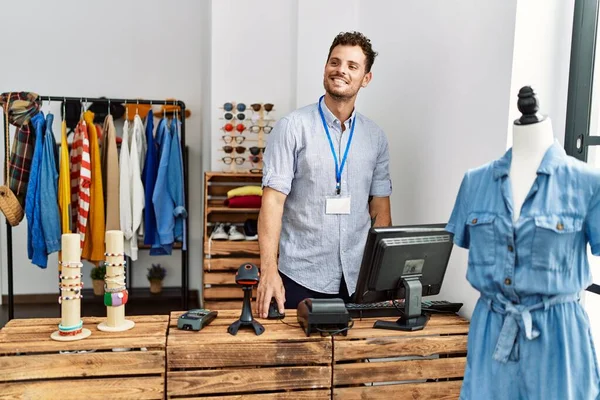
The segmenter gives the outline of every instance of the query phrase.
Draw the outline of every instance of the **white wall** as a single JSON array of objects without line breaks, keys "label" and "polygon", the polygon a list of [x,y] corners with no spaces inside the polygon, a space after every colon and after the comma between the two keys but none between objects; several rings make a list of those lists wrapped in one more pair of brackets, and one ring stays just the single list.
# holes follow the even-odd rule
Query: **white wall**
[{"label": "white wall", "polygon": [[[0,54],[5,55],[4,62],[0,63],[0,92],[15,90],[30,90],[44,95],[135,98],[136,97],[162,99],[173,96],[184,101],[193,114],[187,121],[187,143],[189,147],[189,210],[191,218],[189,228],[190,283],[192,289],[199,289],[202,241],[201,220],[201,175],[192,171],[201,171],[200,107],[202,102],[202,72],[207,60],[202,51],[201,42],[208,33],[201,23],[203,14],[207,16],[210,4],[205,1],[183,0],[172,2],[149,0],[86,2],[75,0],[48,1],[33,0],[25,2],[2,2],[3,30],[11,33],[0,39]],[[57,292],[57,260],[54,254],[50,259],[47,271],[31,265],[26,256],[26,222],[13,230],[14,251],[14,288],[16,294]],[[164,285],[169,286],[180,285],[180,259],[178,253],[171,257],[149,257],[146,251],[134,265],[134,286],[147,286],[145,271],[152,262],[159,262],[169,270]],[[59,135],[59,106],[57,102],[52,109],[56,117],[53,130]],[[88,263],[84,269],[85,285],[91,288]],[[7,292],[6,268],[3,267],[3,293]],[[3,235],[2,248],[4,267],[6,254]]]},{"label": "white wall", "polygon": [[517,108],[518,91],[523,86],[532,86],[537,93],[540,106],[540,113],[549,116],[552,122],[555,137],[564,145],[569,68],[574,9],[574,0],[523,0],[518,2],[515,35],[510,99],[509,128],[507,146],[512,147],[512,122],[522,116]]}]

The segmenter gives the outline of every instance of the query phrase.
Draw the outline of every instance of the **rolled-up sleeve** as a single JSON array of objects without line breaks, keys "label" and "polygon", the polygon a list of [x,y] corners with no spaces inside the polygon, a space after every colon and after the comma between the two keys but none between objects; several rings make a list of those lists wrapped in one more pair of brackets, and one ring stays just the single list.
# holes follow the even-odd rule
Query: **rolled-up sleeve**
[{"label": "rolled-up sleeve", "polygon": [[274,127],[268,139],[263,159],[263,175],[262,186],[271,188],[280,192],[287,196],[290,192],[293,179],[297,164],[296,145],[296,137],[295,126],[293,117],[286,117],[279,120]]},{"label": "rolled-up sleeve", "polygon": [[468,183],[469,173],[467,172],[464,176],[457,196],[455,202],[455,204],[448,223],[445,229],[449,232],[454,234],[454,243],[460,247],[468,249],[470,245],[470,241],[469,232],[466,228],[467,212],[466,202],[468,198]]},{"label": "rolled-up sleeve", "polygon": [[392,191],[392,186],[389,169],[389,147],[387,139],[383,131],[379,131],[379,148],[377,160],[374,172],[369,195],[377,197],[386,197],[391,195]]},{"label": "rolled-up sleeve", "polygon": [[585,232],[590,245],[592,254],[596,256],[600,256],[600,187],[596,189],[596,190],[591,200],[587,216],[585,222]]}]

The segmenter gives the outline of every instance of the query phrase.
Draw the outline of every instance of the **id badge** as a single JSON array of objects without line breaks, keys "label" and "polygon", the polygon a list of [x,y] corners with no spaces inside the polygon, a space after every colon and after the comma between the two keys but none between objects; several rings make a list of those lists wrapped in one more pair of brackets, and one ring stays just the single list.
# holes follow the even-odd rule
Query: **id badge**
[{"label": "id badge", "polygon": [[350,214],[350,196],[326,196],[326,214]]}]

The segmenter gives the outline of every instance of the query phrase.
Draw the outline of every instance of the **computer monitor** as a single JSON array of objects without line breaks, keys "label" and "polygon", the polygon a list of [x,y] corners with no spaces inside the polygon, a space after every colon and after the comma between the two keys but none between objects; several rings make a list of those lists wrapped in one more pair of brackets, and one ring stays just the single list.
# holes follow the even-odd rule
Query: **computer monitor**
[{"label": "computer monitor", "polygon": [[370,303],[388,300],[404,299],[404,307],[399,309],[400,320],[393,322],[377,321],[373,327],[386,329],[405,330],[418,330],[424,327],[429,317],[421,312],[421,297],[439,294],[453,245],[452,234],[445,230],[445,224],[431,224],[427,225],[417,225],[371,228],[368,234],[356,289],[353,299],[354,303]]}]

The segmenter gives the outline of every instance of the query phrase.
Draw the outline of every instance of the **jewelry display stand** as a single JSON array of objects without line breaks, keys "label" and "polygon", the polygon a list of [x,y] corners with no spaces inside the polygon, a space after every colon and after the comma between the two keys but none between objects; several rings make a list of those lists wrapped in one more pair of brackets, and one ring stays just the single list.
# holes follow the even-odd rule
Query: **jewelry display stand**
[{"label": "jewelry display stand", "polygon": [[59,288],[60,292],[59,301],[61,305],[61,321],[58,326],[59,330],[52,333],[50,337],[54,340],[59,341],[74,341],[83,339],[91,335],[91,331],[87,328],[83,328],[83,322],[80,317],[81,315],[81,296],[83,283],[81,281],[82,274],[81,272],[82,264],[80,261],[80,234],[63,234],[61,238],[62,261],[60,261],[61,268]]},{"label": "jewelry display stand", "polygon": [[114,332],[125,331],[133,328],[135,324],[133,321],[125,319],[125,305],[128,299],[128,294],[125,283],[124,239],[122,231],[111,230],[106,232],[105,237],[106,247],[105,260],[106,269],[104,302],[107,309],[107,320],[99,324],[97,328],[102,331],[109,332]]}]

